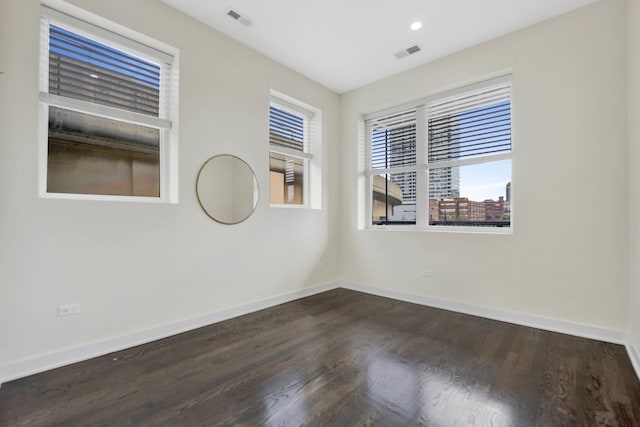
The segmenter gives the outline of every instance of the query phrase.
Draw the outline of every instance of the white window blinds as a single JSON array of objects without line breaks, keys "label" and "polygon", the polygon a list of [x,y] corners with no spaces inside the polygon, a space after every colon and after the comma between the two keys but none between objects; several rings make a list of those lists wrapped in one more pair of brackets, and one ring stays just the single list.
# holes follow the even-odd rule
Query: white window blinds
[{"label": "white window blinds", "polygon": [[511,148],[511,84],[506,82],[497,85],[432,102],[428,104],[428,125],[429,141],[428,146],[429,162],[435,162],[479,156],[495,153],[509,152]]},{"label": "white window blinds", "polygon": [[49,55],[49,93],[158,117],[160,100],[160,66],[115,49],[56,26],[50,25],[49,38],[50,42]]},{"label": "white window blinds", "polygon": [[369,121],[371,132],[371,166],[373,170],[385,169],[404,166],[411,166],[416,164],[416,109],[410,110],[375,119]]},{"label": "white window blinds", "polygon": [[300,152],[304,152],[305,134],[305,119],[299,116],[273,106],[270,106],[270,144],[275,147],[285,147]]}]

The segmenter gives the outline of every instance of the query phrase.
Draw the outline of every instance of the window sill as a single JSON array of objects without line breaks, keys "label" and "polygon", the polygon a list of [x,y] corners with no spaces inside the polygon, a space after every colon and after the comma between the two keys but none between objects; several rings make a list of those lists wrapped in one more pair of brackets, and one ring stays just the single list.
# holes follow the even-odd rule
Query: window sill
[{"label": "window sill", "polygon": [[270,203],[269,207],[272,208],[276,208],[295,209],[308,209],[310,208],[306,205],[290,204],[274,204]]},{"label": "window sill", "polygon": [[513,227],[497,227],[493,228],[485,227],[456,227],[450,226],[446,227],[438,226],[430,226],[424,227],[413,225],[377,225],[364,228],[365,231],[376,231],[391,232],[395,231],[402,232],[423,232],[446,233],[471,234],[483,234],[506,235],[513,235]]},{"label": "window sill", "polygon": [[43,193],[38,197],[45,199],[79,200],[90,201],[100,201],[123,202],[143,203],[162,204],[174,204],[178,201],[169,201],[160,197],[127,196],[107,195],[77,194],[73,193]]}]

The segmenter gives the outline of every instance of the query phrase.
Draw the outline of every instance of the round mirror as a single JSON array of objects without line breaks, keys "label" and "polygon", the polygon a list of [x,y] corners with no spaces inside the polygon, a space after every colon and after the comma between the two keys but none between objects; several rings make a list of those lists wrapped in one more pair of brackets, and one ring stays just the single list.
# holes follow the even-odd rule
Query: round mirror
[{"label": "round mirror", "polygon": [[257,180],[250,166],[241,159],[235,156],[226,154],[215,156],[207,160],[199,170],[196,182],[196,193],[200,205],[207,215],[216,221],[223,224],[237,224],[247,219],[253,212],[257,204],[259,191]]}]

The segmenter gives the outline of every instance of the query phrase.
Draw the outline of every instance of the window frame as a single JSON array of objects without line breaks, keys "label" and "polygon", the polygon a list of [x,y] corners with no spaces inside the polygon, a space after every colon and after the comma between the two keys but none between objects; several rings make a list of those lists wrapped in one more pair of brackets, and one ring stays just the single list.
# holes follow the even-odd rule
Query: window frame
[{"label": "window frame", "polygon": [[[38,194],[40,198],[76,200],[140,202],[151,203],[178,203],[178,50],[161,42],[73,6],[56,3],[55,9],[43,3],[40,10],[40,34],[39,71]],[[50,192],[47,188],[48,172],[48,123],[50,106],[120,122],[158,129],[159,133],[159,196],[140,196],[63,193]],[[160,72],[159,105],[159,113],[157,117],[49,93],[49,29],[51,25],[55,26],[159,65]]]},{"label": "window frame", "polygon": [[[300,151],[272,144],[269,139],[269,153],[276,153],[281,154],[299,159],[303,161],[303,204],[269,203],[269,207],[282,208],[307,209],[310,207],[310,193],[311,187],[309,173],[310,175],[310,164],[315,158],[312,148],[310,132],[311,124],[312,120],[317,119],[317,112],[312,110],[307,106],[303,106],[302,103],[284,95],[272,91],[269,104],[269,110],[273,107],[303,119],[303,151]],[[271,200],[271,194],[269,194],[269,200]]]},{"label": "window frame", "polygon": [[[435,93],[421,99],[362,116],[364,123],[364,188],[365,194],[364,201],[365,229],[373,230],[448,232],[482,234],[513,234],[514,225],[513,190],[513,159],[514,155],[513,108],[513,74],[509,72],[495,77]],[[434,162],[429,164],[428,155],[428,105],[433,102],[500,84],[510,84],[511,150],[507,153],[495,153],[482,156]],[[494,162],[503,160],[511,160],[510,227],[429,225],[429,183],[428,178],[430,170],[445,167],[457,167]],[[411,110],[416,110],[416,165],[376,169],[372,169],[372,136],[371,121]],[[373,224],[373,176],[400,172],[416,172],[416,224]]]}]

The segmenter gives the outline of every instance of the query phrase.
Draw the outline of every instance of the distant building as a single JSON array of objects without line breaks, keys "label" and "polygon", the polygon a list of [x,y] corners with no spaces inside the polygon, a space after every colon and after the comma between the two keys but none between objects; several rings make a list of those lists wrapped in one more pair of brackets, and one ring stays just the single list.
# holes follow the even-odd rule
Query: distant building
[{"label": "distant building", "polygon": [[429,217],[430,221],[484,221],[486,217],[486,210],[484,202],[480,202],[472,201],[467,198],[457,198],[453,199],[444,199],[440,200],[434,199],[429,199]]},{"label": "distant building", "polygon": [[389,178],[391,182],[395,183],[401,190],[402,197],[401,198],[403,204],[411,204],[415,205],[416,201],[416,177],[415,172],[399,172],[389,174]]},{"label": "distant building", "polygon": [[435,199],[429,199],[429,222],[435,221],[439,221],[440,220],[439,209],[439,200]]},{"label": "distant building", "polygon": [[400,186],[380,175],[373,175],[373,181],[372,204],[372,220],[374,224],[386,221],[394,215],[394,211],[403,201],[403,194]]},{"label": "distant building", "polygon": [[[435,132],[430,132],[429,147],[429,162],[443,161],[458,158],[459,154],[459,149],[456,144],[452,143],[452,133],[457,130],[457,121],[453,121],[451,116],[436,119],[436,123],[429,124],[437,129]],[[429,197],[436,199],[454,199],[460,197],[460,176],[459,167],[443,167],[429,170]]]},{"label": "distant building", "polygon": [[[416,184],[416,172],[398,172],[389,174],[387,179],[381,176],[374,177],[374,205],[376,205],[376,177],[380,186],[384,185],[388,188],[387,199],[384,215],[379,216],[379,221],[415,222]],[[388,129],[386,136],[388,151],[385,155],[386,167],[401,167],[411,164],[416,154],[416,123],[404,126]],[[377,203],[380,208],[382,203]]]},{"label": "distant building", "polygon": [[499,221],[505,219],[505,204],[504,197],[500,196],[498,202],[491,199],[484,200],[485,214],[485,221]]},{"label": "distant building", "polygon": [[431,169],[429,172],[429,197],[436,199],[454,199],[460,197],[460,175],[458,167],[446,167],[444,168]]},{"label": "distant building", "polygon": [[415,223],[417,217],[416,212],[416,204],[400,204],[402,205],[395,206],[393,210],[393,215],[389,219],[390,221],[395,222],[406,222]]},{"label": "distant building", "polygon": [[507,209],[508,203],[507,204],[502,196],[500,196],[498,201],[488,199],[481,202],[472,201],[467,198],[453,198],[437,200],[433,198],[429,200],[429,222],[474,222],[497,221],[508,221],[510,216]]},{"label": "distant building", "polygon": [[511,182],[506,183],[506,192],[505,211],[504,218],[508,220],[510,220],[511,216]]}]

